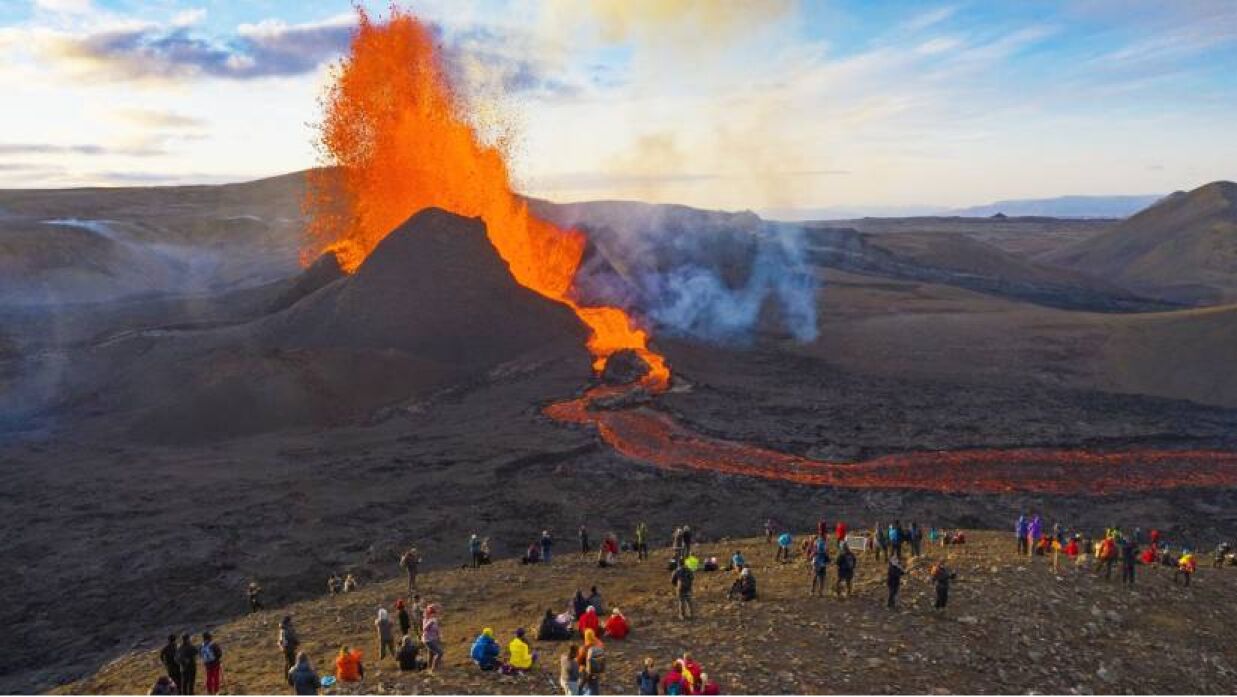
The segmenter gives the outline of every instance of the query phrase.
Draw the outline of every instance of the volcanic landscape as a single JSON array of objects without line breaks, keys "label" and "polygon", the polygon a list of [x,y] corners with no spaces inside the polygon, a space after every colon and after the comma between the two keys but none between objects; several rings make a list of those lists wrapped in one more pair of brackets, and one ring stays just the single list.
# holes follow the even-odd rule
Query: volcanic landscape
[{"label": "volcanic landscape", "polygon": [[[187,624],[216,622],[244,611],[244,586],[256,578],[274,605],[320,594],[330,572],[389,577],[397,553],[414,539],[432,567],[459,564],[469,532],[489,536],[497,556],[517,554],[545,527],[568,539],[577,526],[627,532],[640,519],[659,532],[688,521],[707,538],[752,535],[768,517],[803,528],[822,514],[858,521],[899,517],[947,526],[1004,528],[1023,509],[1087,527],[1138,523],[1204,545],[1237,522],[1237,185],[1223,181],[1171,195],[1129,219],[917,218],[783,223],[752,214],[616,201],[561,204],[515,196],[500,153],[482,146],[462,120],[407,130],[401,114],[377,107],[360,79],[342,81],[329,100],[323,139],[337,166],[224,186],[0,191],[0,473],[6,525],[0,543],[9,595],[1,610],[0,692],[41,689],[69,681]],[[360,32],[348,70],[365,77],[368,51],[423,62],[429,39],[395,21],[391,30]],[[420,71],[381,94],[418,113],[444,114],[432,72]],[[470,166],[402,173],[401,151]],[[357,122],[392,139],[376,151],[357,141]]]}]

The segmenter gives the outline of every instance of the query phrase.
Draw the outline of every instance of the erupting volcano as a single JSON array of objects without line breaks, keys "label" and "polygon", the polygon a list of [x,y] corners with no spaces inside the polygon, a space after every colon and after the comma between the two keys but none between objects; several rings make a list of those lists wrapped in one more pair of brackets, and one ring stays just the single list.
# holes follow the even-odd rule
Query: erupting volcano
[{"label": "erupting volcano", "polygon": [[432,206],[484,220],[489,238],[519,284],[570,307],[592,332],[587,345],[595,358],[594,369],[601,371],[611,353],[628,348],[638,353],[651,367],[643,382],[652,390],[666,387],[670,373],[663,358],[648,348],[648,335],[619,307],[584,307],[572,298],[573,281],[585,248],[585,237],[576,230],[563,230],[531,214],[526,203],[513,192],[502,146],[484,143],[466,117],[465,104],[453,88],[437,54],[431,32],[407,11],[393,6],[389,20],[377,24],[359,9],[359,27],[324,101],[325,114],[321,125],[320,150],[330,169],[316,173],[311,180],[305,206],[310,218],[309,240],[301,260],[307,264],[323,253],[334,253],[345,271],[354,272],[383,238],[415,212]]}]

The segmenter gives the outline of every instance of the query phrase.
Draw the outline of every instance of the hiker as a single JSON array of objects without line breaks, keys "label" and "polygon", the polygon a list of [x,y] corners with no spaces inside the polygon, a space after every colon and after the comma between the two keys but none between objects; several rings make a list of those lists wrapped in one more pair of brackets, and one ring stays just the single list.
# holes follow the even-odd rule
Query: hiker
[{"label": "hiker", "polygon": [[889,558],[887,573],[887,580],[888,594],[887,607],[890,609],[895,609],[897,596],[905,570],[901,564],[900,557],[895,556]]},{"label": "hiker", "polygon": [[202,636],[203,642],[199,650],[205,673],[205,691],[207,695],[215,695],[219,693],[221,682],[223,649],[214,641],[211,632],[204,632]]},{"label": "hiker", "polygon": [[177,650],[177,661],[182,680],[178,684],[181,695],[193,695],[195,687],[197,662],[199,655],[198,647],[193,644],[190,635],[186,633],[181,635],[181,643]]},{"label": "hiker", "polygon": [[399,648],[396,654],[396,658],[400,671],[413,671],[420,670],[421,666],[418,661],[419,648],[416,641],[409,634],[404,634],[401,640]]},{"label": "hiker", "polygon": [[478,568],[481,564],[481,559],[482,553],[481,542],[477,534],[473,533],[469,538],[468,545],[470,564],[470,568]]},{"label": "hiker", "polygon": [[636,678],[636,684],[639,696],[653,696],[658,695],[658,686],[661,680],[660,674],[655,670],[653,659],[646,657],[643,662],[643,668]]},{"label": "hiker", "polygon": [[874,528],[872,536],[875,543],[873,549],[877,562],[883,558],[888,559],[888,542],[886,530],[880,523],[877,523]]},{"label": "hiker", "polygon": [[646,560],[648,557],[647,532],[647,525],[643,521],[638,523],[635,529],[635,548],[638,560]]},{"label": "hiker", "polygon": [[752,575],[750,567],[745,567],[740,573],[738,578],[735,580],[727,594],[727,599],[730,600],[737,596],[743,601],[749,601],[757,598],[756,583],[754,576]]},{"label": "hiker", "polygon": [[679,618],[683,620],[689,619],[694,615],[692,603],[692,587],[694,579],[694,572],[688,565],[684,564],[676,568],[671,577],[672,586],[676,589]]},{"label": "hiker", "polygon": [[618,543],[616,537],[611,533],[603,537],[602,541],[599,547],[597,562],[598,567],[605,568],[614,566],[617,562],[617,558],[619,551]]},{"label": "hiker", "polygon": [[497,669],[500,650],[491,628],[485,627],[472,644],[469,655],[472,661],[483,671],[491,671]]},{"label": "hiker", "polygon": [[845,541],[848,530],[847,524],[843,521],[839,520],[835,526],[835,537],[836,541],[839,546]]},{"label": "hiker", "polygon": [[521,564],[524,565],[536,564],[542,562],[541,549],[538,543],[535,542],[530,544],[526,550],[525,554],[521,559]]},{"label": "hiker", "polygon": [[328,578],[327,585],[329,594],[336,595],[343,591],[343,579],[334,573]]},{"label": "hiker", "polygon": [[814,594],[820,596],[824,594],[826,588],[827,570],[831,560],[827,551],[827,544],[823,538],[818,537],[815,544],[815,548],[813,553],[811,562],[813,574],[810,594]]},{"label": "hiker", "polygon": [[1107,581],[1111,579],[1111,573],[1116,561],[1117,555],[1116,543],[1114,537],[1110,536],[1106,536],[1100,543],[1097,552],[1097,559],[1098,561],[1097,574],[1101,568],[1104,573],[1104,579]]},{"label": "hiker", "polygon": [[793,536],[788,532],[783,532],[778,536],[777,541],[778,546],[776,551],[775,562],[789,562],[791,554],[790,552],[793,542]]},{"label": "hiker", "polygon": [[397,618],[401,636],[408,635],[411,627],[411,619],[407,611],[405,603],[403,599],[398,599],[395,604],[397,612]]},{"label": "hiker", "polygon": [[682,531],[682,540],[684,556],[690,556],[693,543],[693,534],[690,526],[684,525]]},{"label": "hiker", "polygon": [[702,671],[702,667],[698,662],[694,660],[689,652],[684,652],[681,658],[685,677],[690,677],[695,685],[699,685],[701,681]]},{"label": "hiker", "polygon": [[341,645],[335,664],[336,666],[335,677],[337,682],[358,682],[364,679],[364,669],[362,652],[355,649],[350,650],[347,645]]},{"label": "hiker", "polygon": [[248,585],[246,593],[247,595],[250,614],[255,613],[262,609],[262,605],[260,599],[260,595],[263,589],[255,582],[251,581]]},{"label": "hiker", "polygon": [[578,619],[577,628],[582,638],[587,631],[597,631],[600,627],[600,621],[595,607],[588,604],[583,615]]},{"label": "hiker", "polygon": [[551,561],[553,542],[553,540],[548,530],[543,530],[539,541],[539,545],[541,553],[541,558],[544,563],[549,564]]},{"label": "hiker", "polygon": [[838,569],[835,585],[835,597],[842,598],[842,586],[845,585],[848,598],[852,593],[852,585],[854,574],[857,564],[857,558],[851,550],[848,543],[842,542],[836,562]]},{"label": "hiker", "polygon": [[1222,542],[1218,544],[1214,553],[1213,564],[1213,568],[1222,568],[1231,549],[1229,542]]},{"label": "hiker", "polygon": [[581,678],[582,684],[581,694],[588,695],[600,695],[600,680],[605,668],[605,652],[604,645],[590,629],[585,635],[582,649],[584,660]]},{"label": "hiker", "polygon": [[619,640],[625,639],[630,630],[630,626],[625,617],[618,608],[614,608],[603,627],[605,636]]},{"label": "hiker", "polygon": [[536,658],[536,653],[532,651],[524,638],[526,631],[522,628],[517,628],[514,637],[508,644],[508,659],[507,668],[511,671],[527,671],[531,669]]},{"label": "hiker", "polygon": [[684,676],[685,670],[681,660],[676,659],[672,663],[670,668],[662,679],[661,684],[661,693],[665,695],[682,695],[688,693]]},{"label": "hiker", "polygon": [[179,685],[181,682],[181,677],[177,655],[176,634],[169,634],[168,641],[160,652],[160,660],[164,667],[166,674],[171,680],[175,689],[179,690]]},{"label": "hiker", "polygon": [[1028,542],[1027,544],[1029,525],[1025,514],[1020,514],[1015,525],[1015,533],[1017,545],[1017,553],[1019,557],[1028,554]]},{"label": "hiker", "polygon": [[671,544],[673,551],[674,559],[678,560],[683,558],[684,554],[683,537],[683,527],[677,527],[673,530]]},{"label": "hiker", "polygon": [[1190,586],[1190,580],[1197,567],[1195,558],[1192,552],[1188,549],[1184,549],[1181,557],[1179,558],[1176,571],[1173,578],[1174,584],[1178,583],[1179,578],[1184,579],[1184,586]]},{"label": "hiker", "polygon": [[1027,537],[1029,549],[1028,556],[1033,557],[1034,553],[1034,546],[1036,541],[1041,537],[1042,531],[1042,520],[1038,514],[1034,514],[1027,528]]},{"label": "hiker", "polygon": [[581,555],[586,556],[590,550],[589,538],[586,526],[582,524],[579,528],[578,533]]},{"label": "hiker", "polygon": [[312,667],[307,655],[303,652],[299,652],[296,657],[294,665],[286,675],[286,679],[293,688],[295,695],[317,695],[319,691],[320,677]]},{"label": "hiker", "polygon": [[410,627],[409,633],[414,639],[419,636],[423,622],[425,608],[423,603],[419,594],[414,594],[412,604],[409,609]]},{"label": "hiker", "polygon": [[605,613],[606,611],[602,598],[597,586],[591,586],[590,590],[590,594],[587,600],[587,604],[592,607],[599,615]]},{"label": "hiker", "polygon": [[392,623],[386,608],[379,608],[377,611],[377,617],[374,623],[376,628],[379,651],[379,660],[386,658],[388,654],[393,658],[396,652],[394,643]]},{"label": "hiker", "polygon": [[827,521],[823,515],[818,521],[816,531],[816,537],[827,539],[829,527]]},{"label": "hiker", "polygon": [[935,598],[933,606],[935,610],[942,611],[947,607],[950,583],[956,577],[956,573],[946,567],[944,563],[941,562],[934,565],[929,574],[930,578],[934,584],[935,590]]},{"label": "hiker", "polygon": [[562,623],[555,615],[552,609],[547,609],[537,632],[536,639],[539,641],[559,641],[571,638],[571,631],[568,624]]},{"label": "hiker", "polygon": [[407,576],[407,589],[410,594],[416,587],[416,580],[421,560],[416,548],[412,547],[400,557],[400,566],[405,569]]},{"label": "hiker", "polygon": [[1133,586],[1135,582],[1135,570],[1137,562],[1138,550],[1137,544],[1132,537],[1123,541],[1120,546],[1122,567],[1121,572],[1121,580],[1123,585],[1128,585]]},{"label": "hiker", "polygon": [[585,613],[589,606],[588,600],[578,588],[571,602],[572,619],[578,619]]},{"label": "hiker", "polygon": [[147,695],[177,695],[179,688],[172,679],[166,675],[162,675],[157,678],[154,684],[148,691]]},{"label": "hiker", "polygon": [[359,585],[354,575],[350,573],[345,576],[342,588],[342,593],[351,593],[356,591]]},{"label": "hiker", "polygon": [[282,651],[284,658],[284,666],[283,675],[290,680],[289,673],[295,663],[299,646],[299,638],[293,626],[291,615],[286,615],[281,619],[278,640],[278,644]]},{"label": "hiker", "polygon": [[900,520],[896,520],[890,525],[888,535],[891,555],[896,555],[900,560],[902,557],[902,546],[905,541],[902,531]]},{"label": "hiker", "polygon": [[735,550],[730,559],[730,565],[727,570],[733,570],[740,572],[747,566],[745,558],[739,550]]},{"label": "hiker", "polygon": [[710,678],[708,674],[702,672],[700,678],[700,683],[695,694],[701,695],[710,696],[720,695],[720,688],[718,684]]},{"label": "hiker", "polygon": [[767,544],[771,544],[773,541],[775,529],[774,523],[771,518],[767,518],[764,525],[764,529],[766,541]]},{"label": "hiker", "polygon": [[436,670],[440,663],[444,652],[441,641],[441,633],[438,616],[439,612],[437,605],[431,605],[425,609],[422,630],[422,640],[429,654],[428,665],[428,670],[431,674]]},{"label": "hiker", "polygon": [[575,645],[570,645],[564,654],[560,655],[560,663],[559,684],[567,697],[579,694],[581,670],[578,657],[580,649]]},{"label": "hiker", "polygon": [[918,523],[913,520],[909,534],[909,540],[911,547],[911,552],[912,556],[916,557],[920,556],[923,536],[923,532]]}]

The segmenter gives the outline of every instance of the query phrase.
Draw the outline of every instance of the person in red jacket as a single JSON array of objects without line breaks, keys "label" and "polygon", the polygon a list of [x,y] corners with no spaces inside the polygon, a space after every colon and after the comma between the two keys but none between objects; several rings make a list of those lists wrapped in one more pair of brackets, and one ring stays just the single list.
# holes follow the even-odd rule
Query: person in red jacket
[{"label": "person in red jacket", "polygon": [[690,673],[693,685],[701,685],[700,679],[702,671],[701,665],[693,659],[690,653],[684,652],[682,659],[682,664],[685,672]]},{"label": "person in red jacket", "polygon": [[681,660],[675,660],[670,669],[663,677],[661,683],[661,694],[665,695],[680,694],[686,694],[683,664]]},{"label": "person in red jacket", "polygon": [[706,674],[702,673],[701,678],[702,683],[697,694],[708,696],[715,696],[721,694],[719,685]]},{"label": "person in red jacket", "polygon": [[621,612],[618,608],[613,608],[610,616],[607,620],[604,626],[605,636],[619,640],[625,639],[630,630],[629,624]]},{"label": "person in red jacket", "polygon": [[835,537],[839,545],[845,540],[848,529],[846,523],[840,520],[836,523],[835,532]]},{"label": "person in red jacket", "polygon": [[595,606],[590,605],[580,617],[578,621],[578,629],[582,637],[587,630],[592,630],[596,633],[600,634],[600,621],[597,615]]}]

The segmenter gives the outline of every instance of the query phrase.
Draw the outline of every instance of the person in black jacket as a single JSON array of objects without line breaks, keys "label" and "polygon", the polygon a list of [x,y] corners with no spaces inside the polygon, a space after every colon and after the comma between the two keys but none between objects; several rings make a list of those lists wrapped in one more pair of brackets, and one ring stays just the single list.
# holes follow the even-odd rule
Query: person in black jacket
[{"label": "person in black jacket", "polygon": [[287,674],[287,681],[293,687],[295,695],[319,695],[320,678],[311,665],[307,656],[304,652],[299,652],[295,659],[294,665]]},{"label": "person in black jacket", "polygon": [[857,565],[857,558],[846,542],[842,542],[836,561],[838,569],[837,577],[835,581],[835,596],[839,598],[842,596],[842,590],[844,584],[847,596],[852,595],[852,585],[855,569]]},{"label": "person in black jacket", "polygon": [[949,569],[942,563],[938,563],[931,570],[930,576],[935,588],[935,599],[933,607],[939,611],[943,611],[947,607],[950,582],[956,578],[956,574]]},{"label": "person in black jacket", "polygon": [[396,654],[396,658],[400,671],[409,671],[420,670],[422,666],[417,661],[419,649],[417,642],[410,636],[406,634],[402,638],[400,646]]},{"label": "person in black jacket", "polygon": [[895,610],[897,595],[900,589],[902,577],[905,573],[904,569],[901,565],[899,556],[891,556],[889,560],[887,574],[887,580],[888,594],[887,607]]},{"label": "person in black jacket", "polygon": [[177,650],[176,635],[172,634],[168,636],[168,642],[163,648],[160,654],[160,659],[165,669],[166,673],[178,690],[181,682],[181,677],[179,665],[177,657]]},{"label": "person in black jacket", "polygon": [[197,662],[199,654],[199,648],[192,643],[191,636],[187,633],[182,635],[180,645],[177,651],[177,660],[182,680],[178,684],[181,695],[194,695]]}]

